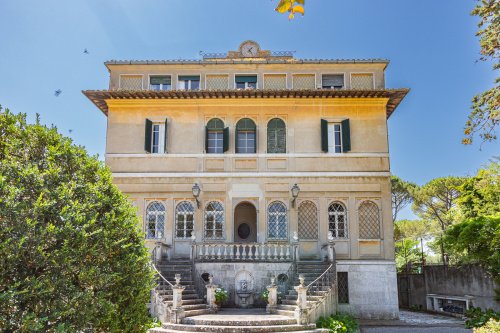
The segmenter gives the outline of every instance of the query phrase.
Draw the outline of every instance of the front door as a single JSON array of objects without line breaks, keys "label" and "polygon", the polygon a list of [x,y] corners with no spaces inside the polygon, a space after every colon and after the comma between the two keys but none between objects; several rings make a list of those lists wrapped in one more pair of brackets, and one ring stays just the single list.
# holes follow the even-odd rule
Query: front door
[{"label": "front door", "polygon": [[237,205],[235,209],[234,216],[234,241],[238,243],[244,243],[257,242],[257,218],[256,209],[254,205],[248,202],[244,202]]}]

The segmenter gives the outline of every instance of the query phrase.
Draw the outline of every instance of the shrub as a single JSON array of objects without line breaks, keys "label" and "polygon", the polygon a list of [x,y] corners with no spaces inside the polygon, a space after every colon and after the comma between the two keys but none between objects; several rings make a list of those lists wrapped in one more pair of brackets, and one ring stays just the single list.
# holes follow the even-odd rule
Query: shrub
[{"label": "shrub", "polygon": [[215,293],[215,299],[216,303],[221,304],[226,301],[229,297],[228,292],[222,287],[218,287],[220,288],[216,288]]},{"label": "shrub", "polygon": [[317,322],[317,328],[325,328],[329,329],[330,333],[354,333],[358,331],[358,323],[356,319],[352,316],[348,314],[339,313],[335,315],[331,315],[325,318],[321,316]]},{"label": "shrub", "polygon": [[473,307],[466,311],[465,315],[468,319],[466,320],[465,325],[468,328],[476,328],[484,326],[491,318],[496,321],[500,321],[500,312],[496,312],[492,309],[487,309],[486,311],[482,311],[482,309],[478,307]]},{"label": "shrub", "polygon": [[474,328],[473,332],[476,333],[496,333],[500,332],[500,321],[492,319],[491,319],[483,326],[478,328]]}]

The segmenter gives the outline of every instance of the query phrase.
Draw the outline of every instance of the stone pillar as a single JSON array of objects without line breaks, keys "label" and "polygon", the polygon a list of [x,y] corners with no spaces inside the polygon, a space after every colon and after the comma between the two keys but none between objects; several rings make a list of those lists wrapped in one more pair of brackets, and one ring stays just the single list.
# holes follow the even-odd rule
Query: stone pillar
[{"label": "stone pillar", "polygon": [[332,231],[329,231],[328,236],[328,261],[331,263],[335,263],[336,257],[336,255],[334,245],[335,245]]},{"label": "stone pillar", "polygon": [[217,287],[217,285],[213,284],[213,277],[211,274],[209,277],[209,284],[206,285],[207,293],[206,297],[208,309],[213,312],[217,312],[217,306],[215,296],[215,291]]},{"label": "stone pillar", "polygon": [[174,323],[181,323],[181,322],[184,317],[184,310],[182,306],[182,294],[185,288],[184,286],[180,285],[181,275],[179,274],[175,274],[175,276],[176,284],[172,287],[173,293],[172,313],[171,320]]},{"label": "stone pillar", "polygon": [[275,279],[273,276],[271,279],[271,284],[266,288],[268,291],[268,303],[266,307],[266,312],[270,314],[276,313],[277,307],[277,286],[275,283]]},{"label": "stone pillar", "polygon": [[297,307],[295,310],[295,319],[297,320],[297,324],[301,325],[309,323],[308,317],[307,298],[307,293],[308,287],[304,285],[304,278],[301,274],[299,277],[300,285],[293,287],[297,293]]}]

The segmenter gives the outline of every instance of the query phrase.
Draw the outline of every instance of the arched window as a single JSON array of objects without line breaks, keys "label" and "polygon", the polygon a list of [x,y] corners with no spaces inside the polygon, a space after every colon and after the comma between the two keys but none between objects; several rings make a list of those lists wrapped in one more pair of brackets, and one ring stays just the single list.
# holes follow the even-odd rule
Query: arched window
[{"label": "arched window", "polygon": [[359,207],[358,211],[359,221],[359,237],[362,239],[380,239],[380,216],[378,206],[374,202],[370,201],[364,201]]},{"label": "arched window", "polygon": [[334,202],[329,205],[328,211],[329,225],[329,229],[332,233],[334,238],[347,238],[347,222],[346,209],[340,202]]},{"label": "arched window", "polygon": [[286,126],[283,120],[278,118],[274,118],[269,121],[267,127],[267,153],[286,153]]},{"label": "arched window", "polygon": [[161,202],[155,201],[150,203],[147,207],[146,212],[146,238],[151,239],[162,238],[164,234],[165,214],[165,207]]},{"label": "arched window", "polygon": [[287,228],[288,230],[287,221],[287,210],[285,205],[281,202],[275,201],[269,205],[268,210],[268,239],[279,240],[285,240],[287,237]]},{"label": "arched window", "polygon": [[208,203],[205,209],[204,230],[204,239],[224,239],[224,209],[222,203],[215,201],[213,201]]},{"label": "arched window", "polygon": [[247,118],[243,118],[238,121],[236,127],[236,153],[256,153],[256,125],[251,119]]},{"label": "arched window", "polygon": [[206,128],[205,147],[207,153],[222,153],[227,150],[228,138],[228,129],[224,128],[224,124],[222,120],[218,118],[212,118],[207,124]]},{"label": "arched window", "polygon": [[314,240],[318,239],[318,224],[317,207],[313,202],[309,201],[303,201],[298,208],[298,235],[299,239],[310,240]]},{"label": "arched window", "polygon": [[176,212],[175,235],[176,238],[181,238],[186,239],[191,237],[193,232],[194,226],[194,207],[192,203],[187,201],[181,201],[176,207]]}]

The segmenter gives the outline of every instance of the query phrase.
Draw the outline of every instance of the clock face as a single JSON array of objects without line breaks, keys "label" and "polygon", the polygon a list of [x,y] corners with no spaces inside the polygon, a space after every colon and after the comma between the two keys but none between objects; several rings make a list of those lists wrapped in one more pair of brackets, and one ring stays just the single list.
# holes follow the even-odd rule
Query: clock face
[{"label": "clock face", "polygon": [[259,46],[255,43],[250,42],[243,44],[241,48],[241,54],[245,57],[253,57],[257,56],[259,51]]}]

